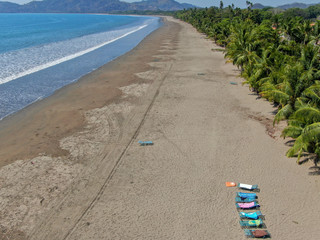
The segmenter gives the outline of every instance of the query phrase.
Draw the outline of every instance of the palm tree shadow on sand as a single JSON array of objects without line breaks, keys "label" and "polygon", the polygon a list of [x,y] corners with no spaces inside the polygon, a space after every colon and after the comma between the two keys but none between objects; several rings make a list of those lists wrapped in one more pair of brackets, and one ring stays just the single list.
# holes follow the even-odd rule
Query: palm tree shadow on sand
[{"label": "palm tree shadow on sand", "polygon": [[[310,154],[306,153],[301,155],[301,160],[297,163],[300,165],[304,164],[310,161],[312,161],[314,164],[314,166],[309,167],[310,173],[309,171],[308,175],[315,176],[320,176],[320,166],[318,166],[320,162],[320,159],[314,154]],[[291,147],[294,145],[295,140],[290,140],[286,142],[285,141],[285,145]]]},{"label": "palm tree shadow on sand", "polygon": [[317,157],[313,157],[314,166],[310,167],[309,170],[310,170],[309,175],[314,176],[320,176],[320,167],[318,166],[319,160],[319,158]]},{"label": "palm tree shadow on sand", "polygon": [[299,161],[299,165],[303,164],[307,162],[312,161],[314,164],[314,166],[309,167],[309,171],[308,175],[313,176],[320,176],[320,167],[318,166],[319,160],[319,158],[315,156],[307,154],[303,155],[305,156],[301,156],[306,158],[302,159],[304,160]]},{"label": "palm tree shadow on sand", "polygon": [[285,142],[285,145],[289,147],[292,147],[294,144],[295,140],[289,140]]}]

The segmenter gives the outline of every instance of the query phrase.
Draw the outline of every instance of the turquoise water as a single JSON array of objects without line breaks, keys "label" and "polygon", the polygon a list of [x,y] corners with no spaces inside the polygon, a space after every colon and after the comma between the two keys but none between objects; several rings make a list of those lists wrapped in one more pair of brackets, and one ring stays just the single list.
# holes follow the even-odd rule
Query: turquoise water
[{"label": "turquoise water", "polygon": [[77,80],[82,76],[125,53],[137,45],[142,39],[161,25],[159,18],[151,17],[122,16],[110,15],[69,14],[0,14],[0,119],[38,100],[48,96],[58,89]]},{"label": "turquoise water", "polygon": [[72,14],[0,14],[0,43],[1,41],[0,49],[0,53],[29,47],[61,41],[97,33],[109,31],[113,29],[120,28],[129,24],[141,24],[141,19],[136,17],[126,16],[96,15]]}]

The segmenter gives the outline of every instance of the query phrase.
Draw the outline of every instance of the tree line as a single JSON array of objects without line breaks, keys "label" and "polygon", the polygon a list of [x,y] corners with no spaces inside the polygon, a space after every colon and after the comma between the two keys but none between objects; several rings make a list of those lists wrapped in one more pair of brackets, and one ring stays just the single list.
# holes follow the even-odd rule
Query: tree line
[{"label": "tree line", "polygon": [[252,4],[247,1],[247,9],[235,8],[232,4],[224,8],[222,0],[219,7],[213,7],[202,9],[192,9],[175,12],[176,17],[189,23],[215,41],[219,45],[225,47],[224,56],[240,69],[241,75],[250,88],[264,98],[272,102],[278,107],[274,119],[274,125],[283,120],[287,121],[288,125],[282,132],[282,136],[295,139],[293,146],[285,153],[289,157],[296,157],[299,164],[301,156],[307,155],[313,157],[316,164],[320,156],[320,63],[319,59],[320,29],[320,22],[315,19],[320,13],[320,5],[314,6],[309,10],[314,12],[311,19],[303,16],[292,14],[292,9],[278,14],[272,9],[252,9]]}]

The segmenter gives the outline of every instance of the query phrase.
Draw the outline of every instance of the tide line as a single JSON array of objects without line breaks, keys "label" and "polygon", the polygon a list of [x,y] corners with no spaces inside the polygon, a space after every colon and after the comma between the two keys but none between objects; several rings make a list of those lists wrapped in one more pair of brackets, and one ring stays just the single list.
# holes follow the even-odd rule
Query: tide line
[{"label": "tide line", "polygon": [[146,27],[148,25],[143,25],[138,28],[122,35],[116,38],[103,43],[98,45],[79,52],[56,60],[27,70],[23,72],[7,77],[3,79],[0,79],[0,84],[3,84],[24,76],[34,73],[39,71],[56,65],[73,59],[95,50],[109,44],[127,36],[140,30]]}]

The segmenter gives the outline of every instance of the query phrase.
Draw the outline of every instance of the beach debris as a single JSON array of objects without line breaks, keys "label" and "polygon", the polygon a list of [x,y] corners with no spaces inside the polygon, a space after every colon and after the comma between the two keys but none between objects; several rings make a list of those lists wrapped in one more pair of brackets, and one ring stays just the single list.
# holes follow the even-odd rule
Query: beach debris
[{"label": "beach debris", "polygon": [[241,227],[243,228],[258,227],[263,227],[264,225],[263,221],[260,219],[256,220],[252,220],[244,221],[239,221]]},{"label": "beach debris", "polygon": [[58,186],[54,186],[54,187],[48,189],[49,193],[51,193],[58,189]]},{"label": "beach debris", "polygon": [[250,238],[269,238],[271,237],[270,233],[266,230],[253,230],[245,229],[244,231],[246,236]]},{"label": "beach debris", "polygon": [[237,84],[239,83],[235,82],[230,81],[230,84],[233,85],[239,85]]},{"label": "beach debris", "polygon": [[205,75],[205,73],[198,73],[198,75]]},{"label": "beach debris", "polygon": [[141,145],[139,146],[153,145],[153,142],[151,141],[139,141],[137,142]]},{"label": "beach debris", "polygon": [[259,189],[258,190],[258,185],[252,185],[240,183],[239,182],[238,187],[242,189],[254,191],[254,190],[258,191]]},{"label": "beach debris", "polygon": [[226,187],[234,187],[238,185],[234,182],[226,182],[225,185],[226,183]]},{"label": "beach debris", "polygon": [[235,197],[235,202],[251,202],[256,200],[257,199],[253,197],[243,198],[239,197]]},{"label": "beach debris", "polygon": [[257,197],[256,193],[249,193],[237,192],[237,196],[241,198],[257,198]]},{"label": "beach debris", "polygon": [[258,208],[261,206],[255,201],[247,203],[236,203],[237,210],[238,209],[249,209]]},{"label": "beach debris", "polygon": [[[252,191],[260,192],[257,185],[253,185],[241,183],[236,184],[235,182],[226,182],[226,187],[231,187],[238,186],[236,187],[252,192],[236,192],[235,203],[236,207],[239,212],[240,221],[239,222],[241,228],[248,228],[244,230],[245,234],[247,238],[269,238],[271,237],[269,232],[263,228],[267,228],[265,224],[262,220],[265,219],[264,215],[259,211],[251,211],[254,210],[260,210],[260,206],[258,202],[258,198],[257,193],[253,193]],[[252,230],[249,228],[262,228],[258,230]]]},{"label": "beach debris", "polygon": [[246,218],[251,219],[255,219],[255,220],[262,217],[262,215],[261,211],[257,211],[255,212],[248,213],[242,212],[240,212],[239,215],[241,219]]}]

